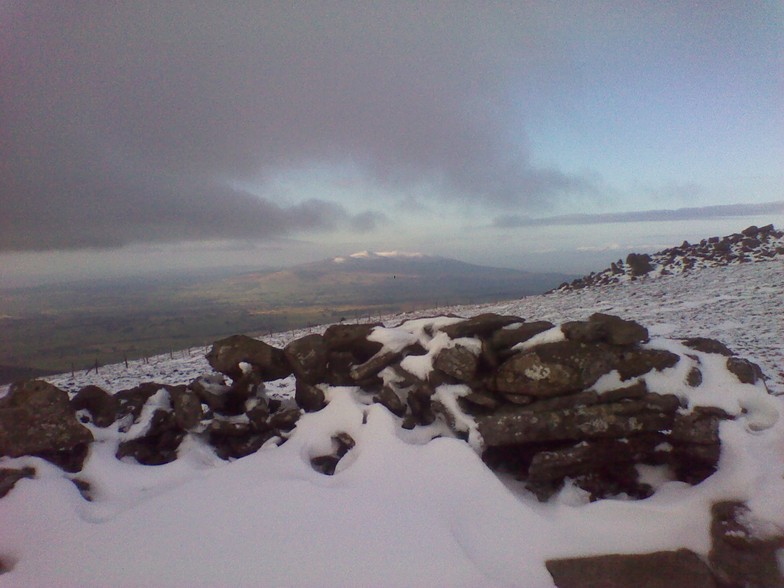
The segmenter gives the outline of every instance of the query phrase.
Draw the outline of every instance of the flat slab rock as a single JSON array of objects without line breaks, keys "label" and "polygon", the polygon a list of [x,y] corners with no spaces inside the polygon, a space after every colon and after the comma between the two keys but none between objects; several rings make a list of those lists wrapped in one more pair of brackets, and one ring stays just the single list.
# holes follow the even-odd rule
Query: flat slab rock
[{"label": "flat slab rock", "polygon": [[558,588],[718,588],[707,564],[695,553],[685,549],[674,551],[664,551],[645,554],[607,555],[581,558],[561,559],[547,561],[546,566]]}]

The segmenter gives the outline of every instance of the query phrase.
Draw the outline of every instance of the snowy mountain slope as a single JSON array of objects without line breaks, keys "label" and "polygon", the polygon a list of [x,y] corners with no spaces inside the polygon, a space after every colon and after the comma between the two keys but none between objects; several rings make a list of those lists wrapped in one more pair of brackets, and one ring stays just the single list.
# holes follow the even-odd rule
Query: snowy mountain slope
[{"label": "snowy mountain slope", "polygon": [[[554,584],[543,563],[548,558],[611,553],[638,553],[686,547],[704,555],[709,551],[709,505],[718,500],[744,500],[775,533],[784,529],[784,424],[749,435],[741,420],[722,424],[723,450],[719,472],[695,487],[661,478],[655,495],[642,501],[606,500],[590,503],[579,489],[568,486],[554,499],[544,505],[514,481],[491,473],[468,444],[453,438],[432,439],[440,431],[423,427],[404,432],[390,412],[355,389],[329,389],[326,409],[303,416],[286,444],[265,446],[257,453],[233,462],[223,462],[206,446],[189,437],[175,462],[153,467],[115,459],[118,430],[92,428],[98,440],[79,478],[90,483],[92,502],[86,502],[63,471],[37,458],[0,459],[0,467],[36,467],[37,479],[20,481],[0,503],[0,560],[13,569],[0,575],[0,586],[372,586],[488,586],[549,587]],[[784,283],[784,260],[778,258],[768,263],[709,268],[688,274],[473,307],[442,308],[426,314],[495,312],[557,322],[586,318],[597,310],[640,321],[656,337],[712,336],[764,367],[772,392],[784,393],[783,301],[778,285]],[[63,374],[49,380],[70,391],[92,382],[114,391],[148,380],[184,384],[209,369],[202,348],[150,360],[101,368],[98,373]],[[332,449],[332,435],[344,430],[357,442],[333,476],[325,476],[312,469],[309,459]],[[268,384],[270,396],[292,396],[292,378]],[[281,347],[309,330],[266,336],[268,343]],[[419,315],[387,317],[388,326]]]},{"label": "snowy mountain slope", "polygon": [[[518,300],[474,306],[441,307],[425,311],[383,317],[384,324],[391,325],[416,316],[453,313],[467,317],[486,312],[517,315],[532,320],[548,320],[555,322],[584,319],[594,312],[605,312],[636,320],[649,327],[653,334],[680,337],[702,336],[718,339],[742,356],[759,363],[770,380],[768,384],[772,392],[784,395],[784,298],[780,285],[784,283],[784,257],[779,257],[767,263],[719,266],[681,275],[664,276],[656,280],[627,282],[617,287],[599,287],[527,297]],[[64,389],[74,391],[90,383],[114,390],[131,387],[142,381],[158,380],[173,384],[187,383],[211,369],[204,358],[205,348],[192,349],[151,358],[148,362],[129,362],[128,370],[121,364],[101,368],[98,374],[79,372],[52,377],[47,380]],[[325,326],[270,335],[261,339],[279,348],[304,334],[323,331]]]},{"label": "snowy mountain slope", "polygon": [[602,272],[595,272],[559,286],[558,290],[565,291],[623,283],[631,280],[642,279],[647,280],[674,274],[678,275],[699,269],[765,261],[784,255],[784,232],[775,229],[772,224],[762,227],[751,226],[738,233],[705,239],[696,244],[691,244],[685,241],[679,247],[671,247],[652,254],[630,254],[625,262],[620,259]]}]

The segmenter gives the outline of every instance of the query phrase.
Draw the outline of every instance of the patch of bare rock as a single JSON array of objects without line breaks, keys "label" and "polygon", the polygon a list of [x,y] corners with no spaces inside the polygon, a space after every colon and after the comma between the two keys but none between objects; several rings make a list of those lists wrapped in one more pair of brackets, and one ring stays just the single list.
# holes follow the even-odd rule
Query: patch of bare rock
[{"label": "patch of bare rock", "polygon": [[[216,341],[206,357],[215,371],[184,385],[148,383],[114,393],[89,385],[72,396],[40,380],[14,384],[0,403],[0,456],[38,455],[73,473],[80,471],[94,437],[90,429],[116,427],[118,443],[116,457],[155,467],[177,459],[179,446],[188,435],[203,437],[222,459],[241,459],[269,443],[285,443],[303,412],[316,412],[326,407],[329,387],[349,387],[389,410],[404,429],[426,426],[440,421],[478,450],[488,467],[514,475],[543,502],[570,482],[595,500],[621,495],[643,500],[656,490],[640,479],[638,465],[666,468],[673,479],[696,485],[716,472],[722,450],[720,428],[722,420],[748,418],[750,433],[772,425],[777,415],[734,414],[711,402],[693,403],[687,391],[701,389],[707,358],[739,386],[753,387],[762,398],[766,395],[763,373],[756,365],[738,357],[718,341],[694,337],[663,346],[650,343],[648,330],[636,322],[597,312],[587,320],[556,324],[488,313],[468,319],[453,316],[416,319],[391,328],[378,324],[332,325],[322,334],[309,334],[279,349],[241,334]],[[702,557],[686,550],[548,561],[548,568],[559,588],[597,586],[784,586],[775,564],[775,551],[782,546],[780,535],[761,537],[751,514],[742,503],[721,503],[713,506],[712,551]],[[341,459],[354,447],[354,440],[344,431],[332,437],[332,452],[311,459],[313,469],[333,476]],[[293,375],[296,381],[294,399],[281,401],[267,396],[264,383]],[[34,477],[35,471],[0,469],[0,494],[8,493],[19,479]],[[679,385],[665,389],[656,374],[681,373]],[[89,481],[76,480],[77,487],[89,500]]]}]

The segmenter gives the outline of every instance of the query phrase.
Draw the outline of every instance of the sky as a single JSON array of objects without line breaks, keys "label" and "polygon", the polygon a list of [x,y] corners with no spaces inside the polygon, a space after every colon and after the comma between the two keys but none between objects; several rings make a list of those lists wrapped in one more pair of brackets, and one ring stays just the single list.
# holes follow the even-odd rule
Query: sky
[{"label": "sky", "polygon": [[490,265],[583,273],[619,253],[735,232],[751,224],[784,223],[784,4],[780,2],[330,2],[39,2],[0,0],[0,286],[74,277],[230,266],[282,266],[365,249],[419,251]]}]

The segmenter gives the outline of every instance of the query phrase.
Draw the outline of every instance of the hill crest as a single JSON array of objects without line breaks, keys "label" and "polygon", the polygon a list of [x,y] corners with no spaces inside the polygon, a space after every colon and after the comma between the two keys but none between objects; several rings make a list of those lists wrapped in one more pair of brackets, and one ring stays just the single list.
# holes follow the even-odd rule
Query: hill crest
[{"label": "hill crest", "polygon": [[594,272],[574,280],[570,283],[565,282],[553,291],[567,292],[587,288],[614,285],[638,279],[651,279],[667,275],[676,275],[708,267],[716,267],[771,260],[779,256],[784,257],[784,231],[778,230],[771,224],[762,227],[750,226],[740,232],[722,237],[711,237],[694,244],[684,241],[680,246],[668,248],[652,254],[630,253],[624,261],[620,259],[598,273]]}]

